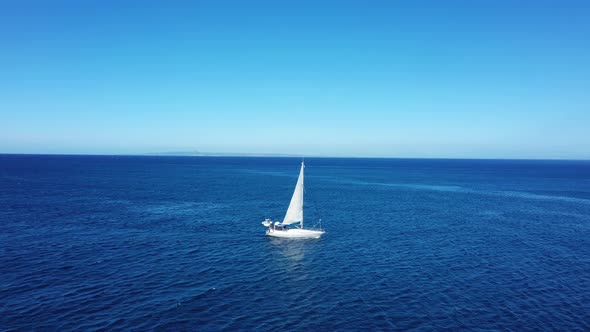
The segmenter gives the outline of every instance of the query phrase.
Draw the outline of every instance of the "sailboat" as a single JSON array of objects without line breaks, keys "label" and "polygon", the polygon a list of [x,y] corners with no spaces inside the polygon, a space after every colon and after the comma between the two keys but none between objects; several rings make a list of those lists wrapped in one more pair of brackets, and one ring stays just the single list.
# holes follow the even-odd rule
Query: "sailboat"
[{"label": "sailboat", "polygon": [[[304,229],[303,216],[304,176],[304,162],[302,162],[300,171],[293,195],[285,216],[282,222],[275,221],[275,222],[267,218],[261,223],[266,227],[268,227],[266,234],[267,236],[284,238],[320,238],[325,232],[322,230]],[[294,228],[289,228],[289,226],[295,224]]]}]

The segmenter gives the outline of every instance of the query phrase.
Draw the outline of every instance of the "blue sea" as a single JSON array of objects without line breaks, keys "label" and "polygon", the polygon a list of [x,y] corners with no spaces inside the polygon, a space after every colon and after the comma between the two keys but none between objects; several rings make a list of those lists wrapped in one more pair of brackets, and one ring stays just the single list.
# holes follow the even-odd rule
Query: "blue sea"
[{"label": "blue sea", "polygon": [[288,331],[433,330],[590,331],[590,161],[373,159],[306,158],[305,225],[313,226],[320,219],[326,235],[313,241],[266,238],[263,218],[283,219],[301,166],[299,158],[0,155],[0,331],[154,330],[159,331]]}]

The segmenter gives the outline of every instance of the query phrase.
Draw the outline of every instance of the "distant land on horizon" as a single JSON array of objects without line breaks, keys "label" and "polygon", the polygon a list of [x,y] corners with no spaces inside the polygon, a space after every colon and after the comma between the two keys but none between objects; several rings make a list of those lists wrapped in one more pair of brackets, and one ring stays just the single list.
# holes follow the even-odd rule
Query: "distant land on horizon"
[{"label": "distant land on horizon", "polygon": [[[158,152],[152,153],[140,154],[138,155],[159,156],[216,156],[239,157],[301,157],[302,155],[291,154],[273,153],[250,153],[214,152],[187,151],[174,151],[172,152]],[[308,156],[311,157],[320,157],[318,156]]]}]

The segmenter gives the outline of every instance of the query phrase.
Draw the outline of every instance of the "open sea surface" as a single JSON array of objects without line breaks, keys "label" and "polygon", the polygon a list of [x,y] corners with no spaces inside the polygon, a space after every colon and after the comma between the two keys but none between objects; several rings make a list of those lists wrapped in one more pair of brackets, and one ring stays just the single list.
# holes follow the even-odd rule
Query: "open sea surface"
[{"label": "open sea surface", "polygon": [[291,240],[266,238],[261,222],[267,217],[283,219],[299,172],[299,158],[79,156],[0,155],[0,331],[73,331],[88,330],[227,331],[492,330],[526,331],[531,330],[590,331],[590,161],[567,161],[382,159],[306,158],[305,225],[313,226],[320,217],[327,232],[320,240]]}]

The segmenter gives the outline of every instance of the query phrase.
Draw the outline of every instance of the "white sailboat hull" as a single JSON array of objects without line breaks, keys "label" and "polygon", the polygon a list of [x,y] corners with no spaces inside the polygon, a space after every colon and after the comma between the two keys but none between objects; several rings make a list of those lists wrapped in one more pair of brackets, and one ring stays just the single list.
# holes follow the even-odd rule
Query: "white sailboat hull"
[{"label": "white sailboat hull", "polygon": [[325,232],[323,231],[313,230],[294,228],[295,229],[281,230],[273,230],[271,229],[267,230],[266,235],[273,237],[286,238],[320,238]]}]

